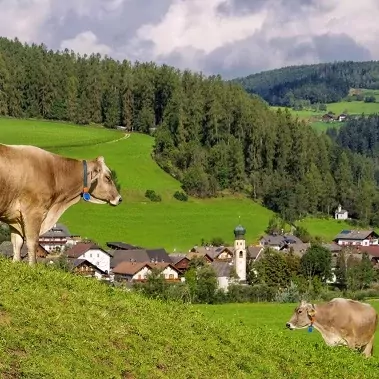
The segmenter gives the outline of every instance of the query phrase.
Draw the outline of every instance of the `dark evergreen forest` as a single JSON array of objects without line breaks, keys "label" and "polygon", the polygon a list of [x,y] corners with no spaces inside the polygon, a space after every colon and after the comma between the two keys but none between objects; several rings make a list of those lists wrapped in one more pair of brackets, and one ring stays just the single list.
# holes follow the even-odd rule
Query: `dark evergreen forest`
[{"label": "dark evergreen forest", "polygon": [[298,101],[303,100],[309,101],[312,105],[318,103],[322,104],[340,101],[347,96],[350,88],[356,88],[379,89],[379,61],[358,62],[344,61],[345,62],[327,63],[311,65],[291,66],[250,75],[246,77],[234,79],[233,81],[241,84],[248,92],[257,94],[267,101],[271,105],[295,107]]},{"label": "dark evergreen forest", "polygon": [[80,124],[101,123],[110,128],[122,125],[131,130],[147,133],[156,126],[154,158],[162,168],[181,181],[186,192],[194,196],[207,197],[225,193],[244,193],[280,214],[290,222],[308,214],[331,213],[340,202],[354,216],[368,222],[374,222],[379,205],[374,163],[372,159],[349,150],[344,150],[324,134],[320,136],[309,126],[296,120],[287,112],[273,112],[259,97],[250,95],[238,84],[223,81],[220,76],[206,76],[188,71],[181,72],[169,66],[125,61],[120,62],[100,55],[80,56],[69,51],[54,52],[41,45],[27,45],[1,37],[0,42],[0,114],[4,116],[39,118],[70,121]]}]

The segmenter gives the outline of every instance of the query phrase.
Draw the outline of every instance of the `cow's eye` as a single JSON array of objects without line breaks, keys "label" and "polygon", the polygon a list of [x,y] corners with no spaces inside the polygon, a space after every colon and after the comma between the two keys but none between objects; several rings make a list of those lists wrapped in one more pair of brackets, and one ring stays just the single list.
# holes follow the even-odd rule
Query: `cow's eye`
[{"label": "cow's eye", "polygon": [[298,312],[299,314],[302,313],[302,310],[299,310]]},{"label": "cow's eye", "polygon": [[111,178],[110,177],[106,177],[106,180],[110,183],[111,182]]}]

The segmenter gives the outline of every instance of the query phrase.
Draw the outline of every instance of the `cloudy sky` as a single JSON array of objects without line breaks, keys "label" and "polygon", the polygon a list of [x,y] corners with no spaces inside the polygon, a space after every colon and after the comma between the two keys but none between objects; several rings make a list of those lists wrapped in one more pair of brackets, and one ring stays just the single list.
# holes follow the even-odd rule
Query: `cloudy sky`
[{"label": "cloudy sky", "polygon": [[151,60],[193,70],[200,70],[207,74],[221,73],[226,79],[292,64],[312,63],[339,60],[362,60],[379,59],[379,45],[376,40],[379,35],[379,0],[374,0],[0,0],[0,35],[11,38],[17,37],[24,42],[43,42],[51,49],[71,49],[82,54],[96,52],[109,55],[115,58],[144,61]]}]

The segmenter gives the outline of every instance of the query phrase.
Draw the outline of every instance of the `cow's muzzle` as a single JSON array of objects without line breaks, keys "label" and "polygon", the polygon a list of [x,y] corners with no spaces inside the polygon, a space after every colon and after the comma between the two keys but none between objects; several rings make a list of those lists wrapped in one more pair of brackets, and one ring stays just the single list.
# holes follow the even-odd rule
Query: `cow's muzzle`
[{"label": "cow's muzzle", "polygon": [[294,328],[291,323],[287,322],[286,324],[286,328],[290,329],[291,330],[295,329]]},{"label": "cow's muzzle", "polygon": [[111,205],[115,206],[119,205],[122,201],[122,197],[120,196],[117,197],[117,198],[111,201],[110,202]]}]

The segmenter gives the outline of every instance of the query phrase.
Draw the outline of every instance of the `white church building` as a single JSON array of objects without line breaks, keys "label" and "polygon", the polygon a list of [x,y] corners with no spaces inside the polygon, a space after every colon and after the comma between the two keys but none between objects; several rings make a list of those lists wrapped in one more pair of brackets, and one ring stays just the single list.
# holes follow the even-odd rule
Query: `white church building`
[{"label": "white church building", "polygon": [[339,205],[335,212],[335,219],[338,220],[344,220],[348,219],[348,211],[342,208],[341,204],[339,204]]},{"label": "white church building", "polygon": [[[219,248],[220,251],[224,250],[231,251],[231,254],[223,259],[220,254],[218,259],[216,258],[211,264],[215,271],[216,271],[219,288],[227,291],[229,284],[233,283],[240,284],[246,284],[246,278],[247,252],[245,237],[246,229],[242,225],[238,225],[234,230],[235,239],[233,248]],[[234,270],[234,275],[231,274]]]}]

